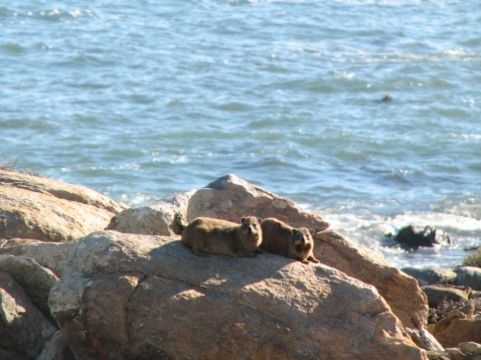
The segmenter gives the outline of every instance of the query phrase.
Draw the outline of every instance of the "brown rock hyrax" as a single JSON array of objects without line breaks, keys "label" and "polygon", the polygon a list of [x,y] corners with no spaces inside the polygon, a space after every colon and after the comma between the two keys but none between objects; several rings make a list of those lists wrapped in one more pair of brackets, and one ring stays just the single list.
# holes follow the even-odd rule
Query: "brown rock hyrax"
[{"label": "brown rock hyrax", "polygon": [[255,256],[262,241],[262,230],[258,219],[254,217],[243,217],[240,224],[218,219],[203,217],[199,217],[195,219],[183,230],[181,238],[183,244],[192,249],[195,254],[202,255],[206,253],[223,255],[235,257],[250,256]]},{"label": "brown rock hyrax", "polygon": [[304,263],[313,262],[318,263],[319,261],[313,254],[314,241],[308,229],[304,227],[298,228],[294,228],[283,222],[274,218],[268,218],[261,221],[261,226],[263,234],[263,241],[261,247],[268,252],[269,252],[296,259],[301,261]]}]

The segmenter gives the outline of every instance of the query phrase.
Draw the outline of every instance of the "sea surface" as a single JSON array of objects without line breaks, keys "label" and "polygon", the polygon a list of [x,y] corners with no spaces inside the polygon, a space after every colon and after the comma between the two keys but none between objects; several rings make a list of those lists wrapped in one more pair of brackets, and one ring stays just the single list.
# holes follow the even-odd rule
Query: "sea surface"
[{"label": "sea surface", "polygon": [[[135,207],[174,192],[203,186],[222,175],[232,172],[273,192],[287,196],[307,208],[320,211],[334,228],[383,255],[397,266],[449,266],[461,263],[467,248],[481,243],[481,2],[472,0],[182,0],[96,1],[0,0],[0,160],[51,177],[88,186]],[[453,246],[407,252],[391,246],[382,236],[407,224],[432,225],[446,230],[457,243]]]}]

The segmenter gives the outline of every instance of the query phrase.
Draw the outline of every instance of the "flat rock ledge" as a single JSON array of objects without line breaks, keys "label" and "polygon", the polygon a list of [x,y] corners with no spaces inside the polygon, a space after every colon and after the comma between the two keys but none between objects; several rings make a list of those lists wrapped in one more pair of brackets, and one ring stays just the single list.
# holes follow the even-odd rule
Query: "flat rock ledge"
[{"label": "flat rock ledge", "polygon": [[306,265],[289,259],[269,254],[262,254],[254,258],[227,258],[219,256],[198,257],[178,241],[169,237],[125,234],[114,231],[105,231],[91,234],[79,240],[68,263],[63,277],[50,293],[49,306],[76,359],[191,359],[198,358],[221,359],[359,359],[384,360],[427,359],[425,352],[417,347],[405,332],[401,323],[375,288],[328,266],[317,264]]}]

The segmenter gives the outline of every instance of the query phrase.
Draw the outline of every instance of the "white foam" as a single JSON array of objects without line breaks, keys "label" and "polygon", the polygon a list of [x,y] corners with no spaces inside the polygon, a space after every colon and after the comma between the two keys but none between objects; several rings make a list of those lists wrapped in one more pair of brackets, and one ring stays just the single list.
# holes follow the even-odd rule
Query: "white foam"
[{"label": "white foam", "polygon": [[338,78],[342,78],[347,80],[351,80],[354,79],[355,75],[355,72],[337,71],[336,69],[334,72],[335,77]]},{"label": "white foam", "polygon": [[420,226],[430,225],[442,229],[466,233],[473,232],[481,232],[481,220],[461,215],[440,212],[440,213],[403,214],[387,220],[387,222],[398,228],[399,228],[408,224],[414,224]]}]

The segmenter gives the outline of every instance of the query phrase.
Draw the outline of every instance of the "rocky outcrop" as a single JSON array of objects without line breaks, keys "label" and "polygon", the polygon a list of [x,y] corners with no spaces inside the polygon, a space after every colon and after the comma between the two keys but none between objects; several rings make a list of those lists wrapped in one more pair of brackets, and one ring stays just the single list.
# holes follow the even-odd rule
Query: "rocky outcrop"
[{"label": "rocky outcrop", "polygon": [[324,230],[330,225],[318,214],[306,212],[301,209],[291,200],[274,194],[264,190],[234,175],[226,175],[209,184],[204,188],[200,189],[193,194],[189,202],[187,210],[187,217],[189,221],[199,216],[214,217],[238,223],[243,216],[256,216],[262,219],[271,217],[275,217],[285,222],[294,227],[307,227],[313,232]]},{"label": "rocky outcrop", "polygon": [[[187,208],[188,202],[194,191],[174,194],[147,206],[127,209],[113,217],[107,229],[114,230],[126,233],[132,233],[150,235],[163,235],[168,236],[180,234],[179,221],[187,218]],[[175,217],[179,215],[180,219]]]},{"label": "rocky outcrop", "polygon": [[315,246],[315,254],[318,259],[325,264],[336,268],[355,278],[375,286],[379,292],[389,304],[394,312],[406,326],[416,328],[426,324],[428,308],[426,295],[422,291],[415,279],[396,268],[389,265],[382,258],[374,256],[371,252],[360,245],[351,242],[333,230],[326,230],[315,234],[313,239],[317,240]]},{"label": "rocky outcrop", "polygon": [[259,188],[233,175],[226,175],[194,193],[189,201],[187,216],[189,220],[199,216],[208,216],[237,222],[244,215],[254,215],[262,218],[275,217],[295,227],[308,227],[313,233],[316,241],[315,248],[315,255],[321,262],[344,272],[348,275],[375,286],[391,307],[393,311],[402,321],[406,326],[415,327],[426,324],[428,308],[426,298],[415,279],[393,267],[361,246],[353,243],[334,231],[326,230],[328,224],[317,214],[304,211],[297,207],[293,202]]},{"label": "rocky outcrop", "polygon": [[391,311],[389,306],[374,288],[325,265],[308,265],[270,254],[263,254],[253,258],[229,258],[218,256],[198,257],[179,242],[167,237],[124,234],[112,231],[94,233],[80,240],[73,251],[62,280],[52,290],[49,301],[50,308],[72,349],[76,359],[168,359],[172,358],[247,359],[388,359],[426,359],[425,353],[418,348],[405,333],[401,324]]},{"label": "rocky outcrop", "polygon": [[72,240],[85,235],[93,231],[104,229],[108,224],[113,215],[125,208],[125,207],[92,190],[81,186],[69,184],[60,181],[9,171],[0,170],[0,238],[25,238],[56,242]]}]

